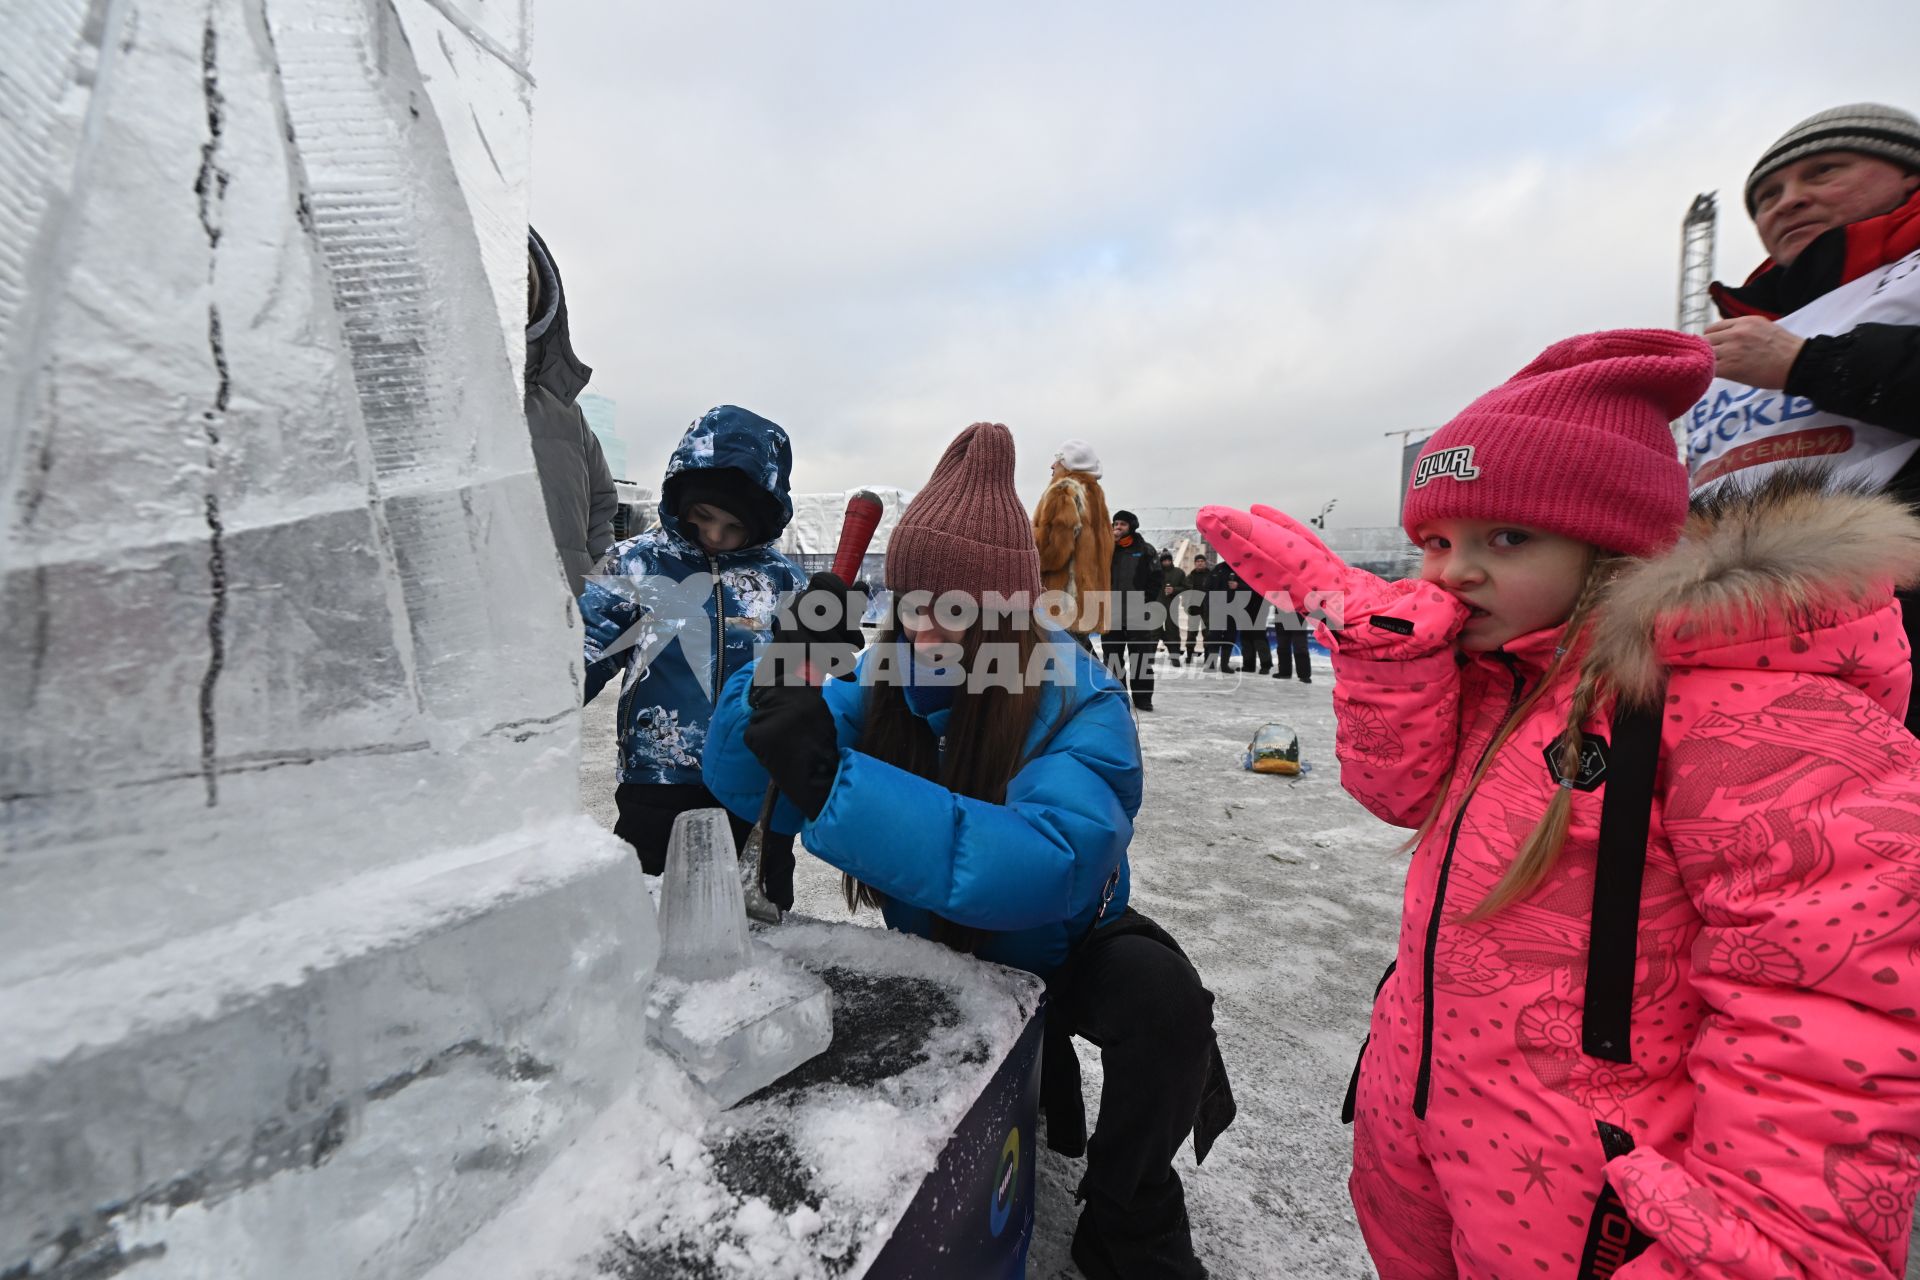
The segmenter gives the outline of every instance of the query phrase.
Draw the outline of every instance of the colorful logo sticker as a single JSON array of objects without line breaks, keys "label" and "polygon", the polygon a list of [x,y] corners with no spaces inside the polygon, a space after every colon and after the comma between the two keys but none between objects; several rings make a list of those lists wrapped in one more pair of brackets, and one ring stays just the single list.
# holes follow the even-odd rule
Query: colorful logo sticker
[{"label": "colorful logo sticker", "polygon": [[990,1211],[990,1226],[993,1236],[998,1237],[1004,1230],[1010,1218],[1018,1187],[1020,1132],[1016,1125],[1009,1133],[1003,1145],[994,1182],[994,1193]]}]

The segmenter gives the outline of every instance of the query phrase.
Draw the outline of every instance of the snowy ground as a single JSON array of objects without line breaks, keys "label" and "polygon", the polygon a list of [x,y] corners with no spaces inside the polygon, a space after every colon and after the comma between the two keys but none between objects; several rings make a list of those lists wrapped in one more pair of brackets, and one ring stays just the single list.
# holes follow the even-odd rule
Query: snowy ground
[{"label": "snowy ground", "polygon": [[[1351,1145],[1338,1113],[1377,979],[1391,955],[1405,861],[1393,852],[1398,834],[1367,814],[1340,789],[1332,748],[1333,716],[1325,658],[1316,654],[1316,683],[1166,670],[1140,731],[1147,764],[1146,797],[1131,851],[1134,905],[1164,924],[1180,941],[1217,997],[1215,1016],[1240,1115],[1197,1171],[1188,1145],[1177,1165],[1187,1189],[1197,1248],[1218,1280],[1371,1276],[1344,1188]],[[1077,1277],[1067,1252],[1077,1210],[1071,1200],[1083,1163],[1040,1152],[1038,1215],[1029,1275],[1037,1280]],[[589,811],[612,826],[614,695],[610,692],[585,709],[582,789]],[[1255,729],[1273,719],[1297,727],[1313,772],[1297,780],[1242,772],[1238,759]],[[797,908],[822,919],[845,919],[837,871],[803,854],[797,876]],[[1082,1054],[1091,1119],[1101,1083],[1096,1050]]]}]

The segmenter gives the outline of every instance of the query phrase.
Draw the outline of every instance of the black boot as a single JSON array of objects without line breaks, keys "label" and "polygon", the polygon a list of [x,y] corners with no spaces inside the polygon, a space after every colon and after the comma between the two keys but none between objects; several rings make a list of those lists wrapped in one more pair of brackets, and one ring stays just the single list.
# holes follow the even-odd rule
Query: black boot
[{"label": "black boot", "polygon": [[1141,1187],[1130,1204],[1121,1207],[1090,1191],[1070,1246],[1072,1260],[1088,1280],[1205,1280],[1207,1272],[1194,1253],[1182,1186],[1176,1173],[1169,1171],[1166,1182],[1158,1187]]}]

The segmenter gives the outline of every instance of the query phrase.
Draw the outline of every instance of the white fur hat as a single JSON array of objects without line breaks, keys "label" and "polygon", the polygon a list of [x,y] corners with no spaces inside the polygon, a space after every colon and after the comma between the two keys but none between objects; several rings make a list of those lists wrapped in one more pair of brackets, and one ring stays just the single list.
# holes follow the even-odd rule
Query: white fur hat
[{"label": "white fur hat", "polygon": [[1102,477],[1102,465],[1091,444],[1075,437],[1064,442],[1055,453],[1054,459],[1071,471],[1085,473],[1097,478]]}]

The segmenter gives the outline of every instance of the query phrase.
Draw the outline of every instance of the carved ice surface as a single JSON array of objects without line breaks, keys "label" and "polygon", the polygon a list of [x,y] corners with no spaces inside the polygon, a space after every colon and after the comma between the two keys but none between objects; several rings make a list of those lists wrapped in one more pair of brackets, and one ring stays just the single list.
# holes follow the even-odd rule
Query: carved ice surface
[{"label": "carved ice surface", "polygon": [[0,1274],[413,1276],[488,1217],[633,1079],[654,943],[652,912],[629,852],[579,811],[576,768],[581,634],[548,533],[521,410],[529,112],[525,0],[17,0],[0,57],[0,738]]},{"label": "carved ice surface", "polygon": [[726,810],[717,807],[682,812],[674,821],[661,887],[659,925],[661,939],[660,972],[692,981],[725,977],[748,962],[747,929],[742,888],[738,876],[738,856]]},{"label": "carved ice surface", "polygon": [[676,818],[660,890],[660,974],[650,998],[647,1017],[650,1034],[724,1109],[826,1050],[832,1039],[832,996],[824,981],[766,948],[749,943],[736,849],[725,809],[711,808],[684,812]]}]

